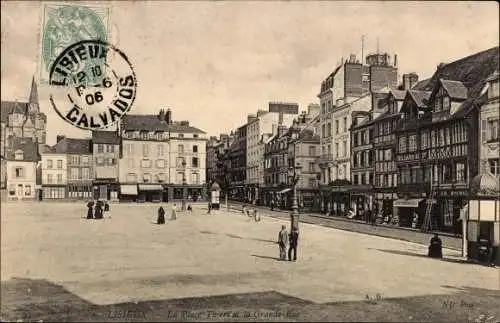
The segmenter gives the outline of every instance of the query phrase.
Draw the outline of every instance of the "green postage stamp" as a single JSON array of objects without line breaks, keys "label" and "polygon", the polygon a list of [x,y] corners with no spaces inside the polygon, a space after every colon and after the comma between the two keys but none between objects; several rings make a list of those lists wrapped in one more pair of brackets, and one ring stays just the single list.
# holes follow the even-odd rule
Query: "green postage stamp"
[{"label": "green postage stamp", "polygon": [[[39,61],[40,83],[44,84],[48,84],[50,70],[52,65],[58,56],[69,46],[80,41],[89,40],[93,40],[108,41],[109,35],[109,7],[94,7],[79,5],[59,3],[55,4],[50,4],[44,3],[42,6],[43,15],[41,35],[41,42],[39,52]],[[91,75],[91,73],[86,74]]]}]

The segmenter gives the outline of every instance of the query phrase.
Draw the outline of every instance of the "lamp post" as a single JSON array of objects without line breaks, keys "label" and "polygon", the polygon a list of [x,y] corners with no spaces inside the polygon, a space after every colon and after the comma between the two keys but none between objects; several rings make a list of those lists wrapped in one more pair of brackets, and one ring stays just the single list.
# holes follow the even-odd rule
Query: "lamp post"
[{"label": "lamp post", "polygon": [[292,209],[290,221],[291,221],[291,229],[295,228],[299,229],[299,212],[297,190],[297,185],[300,177],[300,173],[301,167],[299,166],[293,166],[289,168],[290,172],[293,172],[292,180],[293,188],[293,194]]},{"label": "lamp post", "polygon": [[186,163],[185,159],[183,159],[182,164],[183,172],[182,187],[182,201],[181,210],[184,211],[186,207],[186,187],[185,189],[186,183]]}]

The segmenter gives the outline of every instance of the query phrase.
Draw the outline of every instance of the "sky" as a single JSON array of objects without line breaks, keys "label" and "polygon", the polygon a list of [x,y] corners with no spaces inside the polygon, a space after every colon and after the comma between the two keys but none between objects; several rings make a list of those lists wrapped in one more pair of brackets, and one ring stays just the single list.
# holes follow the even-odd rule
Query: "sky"
[{"label": "sky", "polygon": [[[342,58],[352,53],[361,56],[361,37],[365,36],[364,55],[376,51],[378,41],[380,52],[388,52],[391,56],[397,53],[399,74],[415,72],[423,79],[430,77],[440,62],[449,62],[499,45],[499,15],[497,2],[417,2],[257,1],[182,1],[124,2],[98,2],[111,8],[111,42],[128,56],[134,68],[139,85],[135,102],[130,113],[151,114],[168,107],[172,110],[174,120],[189,120],[190,124],[212,135],[228,132],[244,124],[248,113],[254,113],[259,109],[267,109],[269,101],[297,102],[303,111],[309,103],[318,103],[317,96],[322,80],[333,71]],[[1,100],[27,101],[32,78],[37,72],[42,14],[42,3],[33,1],[1,1]],[[53,110],[48,100],[50,89],[39,85],[41,111],[48,115],[48,144],[54,144],[58,133],[73,137],[88,137],[90,133],[79,130],[61,119]]]}]

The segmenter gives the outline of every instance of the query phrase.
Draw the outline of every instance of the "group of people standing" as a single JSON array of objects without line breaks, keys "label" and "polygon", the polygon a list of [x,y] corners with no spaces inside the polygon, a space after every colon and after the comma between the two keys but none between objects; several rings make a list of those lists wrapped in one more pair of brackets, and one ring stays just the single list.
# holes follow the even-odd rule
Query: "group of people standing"
[{"label": "group of people standing", "polygon": [[88,202],[87,205],[88,210],[87,211],[87,219],[103,219],[105,214],[109,214],[110,208],[108,202],[104,202],[100,200],[95,201],[97,202],[92,201]]},{"label": "group of people standing", "polygon": [[[287,246],[288,248],[288,261],[297,261],[297,255],[298,239],[299,235],[297,227],[293,227],[289,235],[284,224],[282,228],[278,235],[278,241],[280,256],[280,260],[287,260]],[[292,250],[293,252],[293,259],[292,256]]]}]

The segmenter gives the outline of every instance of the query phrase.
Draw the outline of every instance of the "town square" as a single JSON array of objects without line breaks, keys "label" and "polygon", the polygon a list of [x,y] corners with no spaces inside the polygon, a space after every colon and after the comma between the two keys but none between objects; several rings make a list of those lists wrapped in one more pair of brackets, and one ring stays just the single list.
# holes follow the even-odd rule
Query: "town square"
[{"label": "town square", "polygon": [[252,321],[500,322],[500,63],[498,6],[495,2],[279,1],[2,1],[1,5],[2,53],[0,128],[1,320],[21,322],[126,321]]}]

